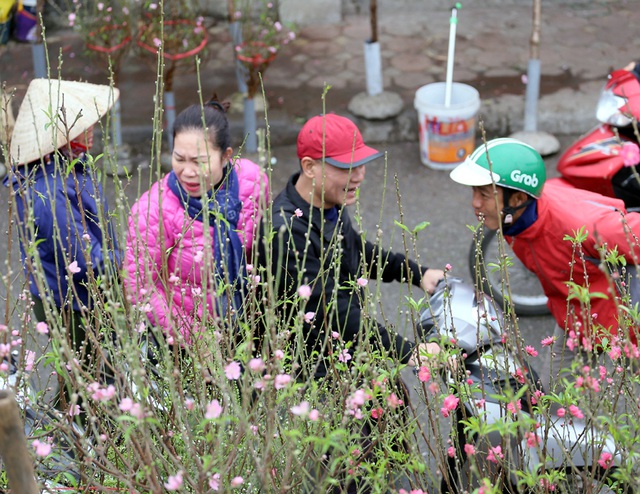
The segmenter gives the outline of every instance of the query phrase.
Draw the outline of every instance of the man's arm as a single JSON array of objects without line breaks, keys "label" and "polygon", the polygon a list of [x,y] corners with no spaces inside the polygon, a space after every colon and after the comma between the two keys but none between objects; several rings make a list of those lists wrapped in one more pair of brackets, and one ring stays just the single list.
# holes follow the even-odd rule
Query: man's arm
[{"label": "man's arm", "polygon": [[[304,324],[309,345],[320,347],[333,331],[337,332],[343,340],[356,342],[359,338],[362,315],[358,294],[355,287],[337,287],[335,280],[340,277],[340,260],[338,248],[318,249],[319,242],[307,241],[307,232],[303,226],[296,228],[295,219],[289,231],[284,226],[271,241],[273,276],[280,276],[278,293],[283,293],[289,297],[294,296],[301,285],[308,285],[311,289],[311,294],[305,306],[305,312],[314,312],[315,316],[312,324]],[[403,362],[407,362],[413,349],[413,344],[399,335],[388,331],[385,327],[373,322],[378,330],[370,335],[371,341],[378,341],[385,350],[394,353]]]},{"label": "man's arm", "polygon": [[396,281],[401,282],[408,281],[415,286],[419,286],[429,293],[433,293],[439,280],[444,279],[444,271],[421,266],[411,259],[409,259],[403,254],[390,252],[378,247],[370,241],[365,241],[365,258],[371,277],[375,279],[378,275],[379,264],[381,260],[383,261],[380,268],[381,273],[380,278],[383,282],[387,282]]}]

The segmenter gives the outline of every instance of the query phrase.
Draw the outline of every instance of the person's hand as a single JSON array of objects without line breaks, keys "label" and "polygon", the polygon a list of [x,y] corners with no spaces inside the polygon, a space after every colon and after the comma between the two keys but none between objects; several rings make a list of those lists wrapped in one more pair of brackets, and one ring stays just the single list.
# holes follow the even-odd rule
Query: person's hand
[{"label": "person's hand", "polygon": [[433,294],[438,283],[438,282],[444,278],[444,271],[439,269],[433,269],[429,268],[424,274],[422,278],[421,285],[424,290],[429,294]]},{"label": "person's hand", "polygon": [[438,343],[432,342],[427,343],[422,343],[416,346],[414,352],[409,360],[408,365],[416,367],[426,366],[433,370],[442,366],[448,367],[451,372],[455,373],[458,368],[458,360],[456,356],[452,354],[448,358],[446,362],[441,362],[439,356],[442,349]]},{"label": "person's hand", "polygon": [[432,368],[434,363],[437,363],[437,357],[441,350],[440,345],[431,341],[430,343],[421,343],[416,346],[413,353],[408,361],[408,365],[415,367],[420,367],[424,365]]}]

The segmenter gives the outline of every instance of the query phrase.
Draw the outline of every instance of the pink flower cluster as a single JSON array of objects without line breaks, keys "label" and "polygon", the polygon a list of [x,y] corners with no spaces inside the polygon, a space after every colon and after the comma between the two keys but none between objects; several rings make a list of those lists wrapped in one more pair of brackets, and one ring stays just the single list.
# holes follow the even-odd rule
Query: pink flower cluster
[{"label": "pink flower cluster", "polygon": [[[575,418],[579,419],[583,419],[584,418],[584,414],[583,413],[577,405],[570,405],[568,410],[570,415]],[[564,408],[559,408],[556,413],[558,417],[562,418],[566,416],[567,410]]]},{"label": "pink flower cluster", "polygon": [[368,401],[373,397],[369,393],[362,389],[358,389],[347,398],[346,403],[346,408],[348,413],[354,417],[359,420],[363,418],[363,415],[361,407]]},{"label": "pink flower cluster", "polygon": [[51,453],[52,447],[50,440],[41,441],[36,439],[32,442],[32,446],[35,448],[35,452],[37,456],[42,457],[46,457]]},{"label": "pink flower cluster", "polygon": [[491,447],[487,455],[487,460],[488,460],[494,463],[498,463],[500,460],[504,459],[504,455],[502,451],[501,446],[497,445],[499,446]]},{"label": "pink flower cluster", "polygon": [[169,491],[177,491],[182,487],[183,483],[183,471],[178,471],[175,475],[169,476],[168,481],[164,484],[165,488]]},{"label": "pink flower cluster", "polygon": [[442,416],[446,418],[449,417],[450,413],[457,408],[459,402],[459,398],[455,397],[455,396],[451,394],[444,398],[443,406],[440,411],[441,411]]},{"label": "pink flower cluster", "polygon": [[620,151],[620,156],[622,157],[623,161],[625,167],[631,167],[636,165],[640,163],[640,148],[637,143],[631,142],[624,142]]},{"label": "pink flower cluster", "polygon": [[111,399],[115,396],[116,392],[114,385],[109,385],[106,387],[102,387],[98,382],[94,382],[88,385],[87,390],[90,393],[93,400],[102,402],[107,401]]},{"label": "pink flower cluster", "polygon": [[124,412],[128,412],[134,417],[138,419],[143,419],[145,415],[143,406],[139,403],[135,402],[130,398],[124,398],[119,405],[119,409]]},{"label": "pink flower cluster", "polygon": [[295,405],[290,409],[293,414],[297,416],[303,417],[307,417],[310,421],[317,421],[320,417],[320,412],[316,409],[310,409],[310,404],[306,401],[302,401],[299,405]]},{"label": "pink flower cluster", "polygon": [[216,419],[220,417],[223,411],[223,409],[221,405],[217,399],[213,399],[207,406],[205,414],[205,418],[211,420]]}]

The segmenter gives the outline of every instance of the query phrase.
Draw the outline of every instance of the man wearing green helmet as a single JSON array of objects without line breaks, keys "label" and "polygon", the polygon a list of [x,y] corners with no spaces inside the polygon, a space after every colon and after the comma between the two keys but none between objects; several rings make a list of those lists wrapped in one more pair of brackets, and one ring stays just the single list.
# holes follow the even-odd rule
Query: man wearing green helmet
[{"label": "man wearing green helmet", "polygon": [[[561,178],[547,180],[544,162],[536,150],[514,138],[498,138],[480,146],[449,174],[454,181],[473,188],[472,206],[478,218],[490,230],[502,229],[506,240],[522,263],[537,276],[548,299],[548,306],[557,324],[548,360],[540,365],[542,385],[549,391],[551,378],[570,366],[577,349],[592,350],[605,338],[614,342],[637,344],[637,328],[620,323],[619,294],[612,288],[611,277],[600,268],[604,244],[609,251],[615,247],[631,267],[640,255],[640,214],[626,212],[623,201],[573,187]],[[592,296],[588,304],[581,303],[578,297],[571,297],[569,281],[588,289],[591,294],[600,293],[605,296]],[[566,237],[574,238],[583,228],[585,237],[578,249]]]}]

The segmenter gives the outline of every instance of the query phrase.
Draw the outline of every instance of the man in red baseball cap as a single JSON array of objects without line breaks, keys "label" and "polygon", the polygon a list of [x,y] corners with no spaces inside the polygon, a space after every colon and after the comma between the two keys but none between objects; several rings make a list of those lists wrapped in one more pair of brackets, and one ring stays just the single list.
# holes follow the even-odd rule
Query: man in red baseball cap
[{"label": "man in red baseball cap", "polygon": [[[302,286],[311,290],[304,309],[306,314],[314,313],[314,318],[307,317],[303,329],[306,348],[297,350],[297,354],[307,357],[300,362],[302,372],[321,378],[326,375],[331,364],[328,352],[327,338],[338,335],[343,342],[351,342],[350,356],[359,351],[358,343],[365,339],[400,362],[412,365],[418,362],[418,352],[413,343],[374,321],[362,323],[361,297],[354,292],[363,289],[356,281],[379,278],[385,281],[409,282],[431,293],[444,274],[442,270],[426,268],[400,254],[386,252],[356,232],[345,206],[355,203],[358,190],[365,177],[366,164],[382,156],[382,152],[365,145],[359,130],[350,119],[334,114],[314,116],[302,127],[297,140],[297,151],[301,169],[291,176],[285,188],[273,201],[271,231],[278,235],[263,234],[259,247],[259,262],[270,269],[276,282],[279,300],[293,300]],[[294,321],[283,321],[284,328]]]},{"label": "man in red baseball cap", "polygon": [[[298,377],[304,381],[309,378],[322,379],[336,374],[336,364],[360,361],[359,354],[370,356],[374,349],[402,364],[419,365],[426,353],[437,354],[440,348],[434,343],[416,345],[363,313],[364,287],[368,279],[409,282],[431,292],[444,274],[442,270],[425,268],[401,254],[386,252],[356,232],[345,206],[353,204],[365,176],[366,164],[382,156],[381,152],[365,145],[360,132],[354,123],[347,118],[333,114],[314,116],[302,127],[297,140],[297,151],[301,169],[291,176],[285,188],[275,199],[272,206],[272,221],[268,232],[263,229],[259,246],[259,263],[271,272],[275,290],[265,296],[266,310],[275,310],[278,328],[268,327],[270,334],[292,334],[292,357],[297,365]],[[366,479],[362,478],[347,484],[346,492],[362,492]],[[304,314],[302,327],[300,313]],[[402,394],[400,385],[396,392]]]},{"label": "man in red baseball cap", "polygon": [[360,132],[354,123],[347,118],[332,114],[316,116],[307,121],[299,133],[297,141],[297,151],[299,160],[308,157],[318,161],[324,158],[326,163],[341,169],[350,169],[362,165],[384,155],[383,153],[365,145]]}]

